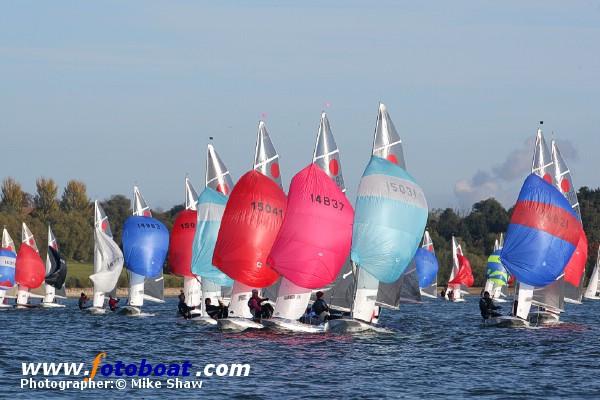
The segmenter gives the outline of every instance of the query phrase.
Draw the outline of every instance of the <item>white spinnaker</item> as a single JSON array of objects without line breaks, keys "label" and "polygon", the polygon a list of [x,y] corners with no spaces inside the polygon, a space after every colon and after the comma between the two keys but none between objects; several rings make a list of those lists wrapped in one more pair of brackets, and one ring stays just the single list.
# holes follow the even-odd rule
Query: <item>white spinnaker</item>
[{"label": "white spinnaker", "polygon": [[596,263],[586,290],[584,297],[590,299],[600,299],[600,296],[598,296],[598,291],[600,276],[600,246],[598,252]]},{"label": "white spinnaker", "polygon": [[[324,171],[329,177],[333,179],[337,186],[344,192],[345,190],[340,159],[339,150],[333,135],[328,118],[325,112],[322,111],[319,126],[312,162]],[[310,299],[312,290],[298,286],[284,277],[282,277],[278,292],[274,310],[274,316],[280,318],[295,320],[299,319],[305,312],[308,306]],[[333,172],[330,167],[331,163],[335,163],[337,166]]]}]

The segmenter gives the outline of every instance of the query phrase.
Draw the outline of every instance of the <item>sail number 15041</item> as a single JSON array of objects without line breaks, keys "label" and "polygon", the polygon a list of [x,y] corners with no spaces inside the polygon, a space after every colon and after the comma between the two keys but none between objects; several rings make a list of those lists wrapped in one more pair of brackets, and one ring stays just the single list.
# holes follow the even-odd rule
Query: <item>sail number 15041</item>
[{"label": "sail number 15041", "polygon": [[283,210],[284,209],[271,206],[269,203],[259,202],[251,202],[251,206],[253,210],[257,210],[261,212],[264,212],[269,213],[283,217]]}]

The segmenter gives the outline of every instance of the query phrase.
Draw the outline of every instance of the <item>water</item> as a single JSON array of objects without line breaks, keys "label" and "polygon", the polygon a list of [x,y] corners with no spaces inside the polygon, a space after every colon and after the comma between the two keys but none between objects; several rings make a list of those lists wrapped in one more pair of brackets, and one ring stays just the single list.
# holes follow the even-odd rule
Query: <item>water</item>
[{"label": "water", "polygon": [[[600,381],[597,376],[600,353],[600,301],[589,301],[579,306],[568,305],[561,327],[532,330],[481,328],[476,299],[471,297],[466,303],[452,304],[436,300],[417,305],[403,305],[400,312],[384,312],[380,325],[393,329],[390,334],[343,335],[331,334],[309,335],[304,334],[292,335],[263,332],[224,334],[175,317],[176,302],[173,298],[161,305],[148,305],[144,310],[156,313],[155,317],[94,316],[78,311],[74,300],[69,300],[67,309],[11,311],[0,312],[0,324],[4,332],[0,347],[0,398],[30,398],[36,396],[85,399],[126,397],[155,398],[228,398],[287,399],[313,397],[324,398],[465,398],[491,399],[524,396],[531,398],[600,398]],[[190,360],[195,368],[210,363],[250,363],[251,371],[249,377],[204,377],[202,389],[144,389],[34,392],[20,389],[21,362],[84,362],[88,368],[98,351],[107,351],[107,362],[139,363],[143,357],[151,363],[166,363]]]}]

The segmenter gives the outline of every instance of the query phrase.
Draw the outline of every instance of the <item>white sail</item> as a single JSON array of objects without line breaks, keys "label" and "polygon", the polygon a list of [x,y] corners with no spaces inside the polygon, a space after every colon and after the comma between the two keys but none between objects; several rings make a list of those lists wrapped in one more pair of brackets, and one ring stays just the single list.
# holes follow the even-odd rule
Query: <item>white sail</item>
[{"label": "white sail", "polygon": [[[190,307],[197,307],[201,306],[202,298],[201,281],[199,277],[191,276],[185,276],[183,287],[186,305]],[[185,209],[197,211],[198,197],[197,193],[193,187],[190,180],[187,176],[185,179]]]},{"label": "white sail", "polygon": [[94,260],[94,273],[90,277],[94,287],[94,307],[103,307],[104,299],[104,295],[114,290],[116,286],[123,267],[124,259],[122,251],[112,238],[109,222],[107,217],[97,200],[95,203],[95,217],[94,240],[95,247]]},{"label": "white sail", "polygon": [[[435,280],[432,284],[425,288],[420,288],[421,295],[426,297],[433,298],[437,298],[437,275]],[[429,251],[435,255],[435,251],[433,242],[429,233],[427,229],[424,234],[422,243],[421,247],[426,250]]]},{"label": "white sail", "polygon": [[596,263],[586,290],[584,296],[585,298],[590,299],[600,299],[598,287],[599,287],[600,273],[600,246],[598,252]]},{"label": "white sail", "polygon": [[16,252],[16,250],[15,245],[13,240],[9,234],[6,228],[3,228],[2,239],[2,243],[1,247],[12,251]]},{"label": "white sail", "polygon": [[[45,294],[43,302],[46,303],[54,303],[56,298],[66,298],[64,286],[57,292],[55,287],[47,283],[44,283]],[[48,227],[48,247],[53,249],[58,250],[58,243],[54,235],[50,225]],[[48,251],[46,257],[46,277],[51,273],[52,265]]]},{"label": "white sail", "polygon": [[205,181],[205,186],[213,189],[225,195],[229,195],[233,187],[233,181],[229,171],[212,145],[210,143],[207,148],[206,170]]},{"label": "white sail", "polygon": [[190,180],[187,176],[185,179],[185,209],[190,210],[196,210],[196,208],[198,201],[198,195],[192,185]]},{"label": "white sail", "polygon": [[[559,191],[563,194],[570,204],[580,222],[581,222],[581,213],[579,204],[572,178],[570,170],[567,166],[561,154],[556,141],[552,140],[551,145],[551,153],[554,170],[554,177],[555,185]],[[583,295],[583,277],[578,286],[576,286],[565,280],[564,283],[564,295],[565,301],[574,304],[581,304],[581,300]]]},{"label": "white sail", "polygon": [[[15,245],[6,228],[3,228],[1,243],[1,248],[16,252]],[[14,294],[12,296],[10,295],[15,292],[15,286],[7,290],[5,289],[0,289],[0,307],[10,307],[4,304],[5,298],[15,297]],[[14,258],[9,261],[6,258],[5,263],[10,263],[14,267]]]},{"label": "white sail", "polygon": [[272,143],[264,122],[260,120],[258,127],[258,134],[255,153],[255,159],[253,167],[256,170],[269,177],[281,187],[282,187],[279,165],[279,156]]}]

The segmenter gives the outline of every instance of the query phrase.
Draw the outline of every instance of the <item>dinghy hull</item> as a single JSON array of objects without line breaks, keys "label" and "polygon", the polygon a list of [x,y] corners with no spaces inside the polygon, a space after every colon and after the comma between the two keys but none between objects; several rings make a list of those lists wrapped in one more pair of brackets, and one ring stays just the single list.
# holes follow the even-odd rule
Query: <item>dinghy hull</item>
[{"label": "dinghy hull", "polygon": [[482,325],[485,327],[515,328],[526,328],[530,327],[529,321],[517,317],[511,316],[500,316],[498,317],[490,318],[483,321]]},{"label": "dinghy hull", "polygon": [[91,314],[98,315],[105,314],[107,311],[107,309],[98,307],[91,307],[84,310],[88,312]]},{"label": "dinghy hull", "polygon": [[267,320],[263,320],[262,322],[264,326],[275,330],[290,332],[307,333],[321,333],[325,332],[325,324],[315,325],[305,324],[295,320],[280,318],[272,318]]},{"label": "dinghy hull", "polygon": [[48,303],[42,302],[41,305],[42,308],[62,308],[67,307],[63,304],[55,303]]},{"label": "dinghy hull", "polygon": [[361,321],[354,319],[335,319],[327,322],[325,328],[326,332],[341,333],[357,333],[364,332],[377,329],[374,326],[366,322]]},{"label": "dinghy hull", "polygon": [[218,328],[222,331],[229,331],[240,332],[244,331],[248,329],[262,329],[265,327],[260,323],[258,323],[250,319],[235,317],[233,318],[226,318],[217,320],[217,324]]}]

